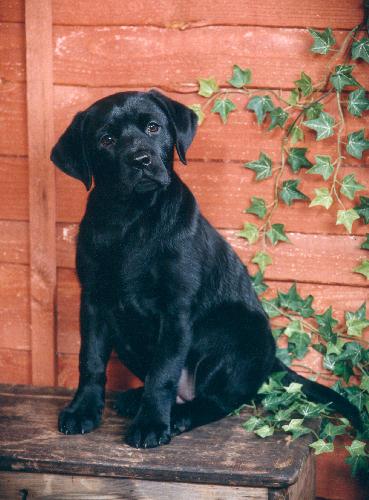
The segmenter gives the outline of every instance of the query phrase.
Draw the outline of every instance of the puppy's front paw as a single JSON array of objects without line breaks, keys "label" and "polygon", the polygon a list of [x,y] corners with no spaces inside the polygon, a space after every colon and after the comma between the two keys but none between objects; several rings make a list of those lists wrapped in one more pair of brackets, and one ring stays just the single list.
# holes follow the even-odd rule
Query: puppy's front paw
[{"label": "puppy's front paw", "polygon": [[90,432],[100,425],[102,413],[102,408],[91,410],[84,410],[74,409],[67,407],[60,412],[58,422],[58,427],[59,431],[65,434],[84,434]]},{"label": "puppy's front paw", "polygon": [[147,421],[139,418],[135,419],[128,430],[125,440],[128,445],[137,448],[150,448],[169,443],[171,439],[170,428],[166,423],[151,421]]}]

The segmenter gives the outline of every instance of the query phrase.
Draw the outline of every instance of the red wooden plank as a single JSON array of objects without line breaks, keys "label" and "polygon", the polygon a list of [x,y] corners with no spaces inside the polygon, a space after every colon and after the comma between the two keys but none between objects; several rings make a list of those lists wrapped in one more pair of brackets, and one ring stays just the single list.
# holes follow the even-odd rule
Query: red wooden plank
[{"label": "red wooden plank", "polygon": [[25,84],[6,81],[3,84],[1,81],[0,96],[0,153],[10,155],[25,155],[27,152],[27,132],[26,109],[26,88]]},{"label": "red wooden plank", "polygon": [[[58,311],[58,345],[57,349],[59,353],[78,354],[80,345],[78,316],[79,304],[79,285],[74,271],[70,269],[58,269],[58,289],[57,293]],[[363,287],[352,287],[332,285],[320,285],[313,283],[298,283],[298,289],[300,294],[304,297],[310,294],[314,295],[314,308],[318,313],[322,313],[331,305],[333,305],[334,313],[338,320],[342,322],[344,318],[344,312],[357,310],[361,304],[365,301],[369,302],[367,288]],[[273,281],[267,280],[270,287],[266,296],[270,298],[275,295],[277,289],[285,293],[293,282],[285,282]],[[253,266],[249,268],[253,270]]]},{"label": "red wooden plank", "polygon": [[[95,86],[106,86],[108,77],[110,86],[150,86],[157,85],[171,89],[189,90],[197,78],[211,74],[217,75],[224,81],[229,78],[230,68],[236,63],[243,67],[251,67],[253,72],[253,85],[276,88],[290,88],[302,70],[308,71],[315,82],[324,77],[326,60],[308,51],[313,40],[307,30],[291,28],[245,27],[234,27],[214,26],[185,31],[171,30],[152,27],[78,27],[56,26],[54,30],[54,81],[59,84]],[[366,87],[369,83],[369,72],[363,73],[361,83]],[[335,35],[340,44],[346,33],[338,32]],[[221,43],[214,42],[221,39]],[[264,64],[267,57],[268,64]]]},{"label": "red wooden plank", "polygon": [[[154,25],[182,29],[212,24],[287,26],[313,26],[322,28],[331,27],[350,28],[361,21],[362,15],[362,0],[342,0],[338,3],[334,0],[312,0],[296,7],[296,0],[284,0],[283,5],[272,0],[266,0],[262,2],[254,2],[250,0],[234,0],[230,9],[228,3],[205,0],[201,2],[194,0],[158,0],[154,3],[150,0],[139,0],[135,2],[126,2],[123,9],[120,1],[114,0],[106,0],[102,3],[98,0],[81,0],[77,2],[70,0],[53,0],[53,19],[55,24],[72,25]],[[24,20],[24,0],[0,0],[0,21],[20,22]]]},{"label": "red wooden plank", "polygon": [[0,383],[21,384],[28,384],[31,382],[30,371],[31,373],[30,352],[28,351],[9,349],[0,349]]},{"label": "red wooden plank", "polygon": [[[269,179],[262,182],[253,181],[255,176],[251,170],[243,168],[243,163],[217,162],[190,162],[185,168],[181,163],[176,163],[176,170],[195,195],[204,214],[215,227],[224,228],[240,228],[244,222],[249,221],[258,223],[256,216],[242,213],[245,208],[249,206],[251,197],[255,196],[264,198],[268,204],[273,198],[273,180]],[[275,214],[275,222],[283,221],[287,231],[292,232],[312,233],[347,234],[345,228],[336,224],[336,211],[339,207],[335,203],[329,211],[321,207],[309,207],[307,202],[296,202],[292,207],[288,207],[282,202]],[[59,171],[56,178],[57,182],[57,220],[61,222],[76,222],[80,220],[84,212],[86,203],[86,191],[83,185]],[[308,174],[304,171],[300,176],[303,180],[299,188],[311,198],[315,196],[314,189],[323,185],[319,177]],[[369,187],[368,176],[369,167],[355,169],[343,166],[339,179],[354,171],[360,181]],[[354,222],[353,229],[353,234],[365,234],[369,228],[361,222]],[[345,198],[345,204],[347,209],[358,202],[358,195],[353,203]],[[296,177],[288,169],[283,180]],[[368,190],[359,193],[368,196]]]},{"label": "red wooden plank", "polygon": [[14,350],[18,349],[23,350],[30,350],[29,304],[29,285],[28,281],[29,274],[29,270],[28,266],[11,264],[0,264],[0,348],[6,348]]},{"label": "red wooden plank", "polygon": [[30,271],[32,370],[32,383],[36,385],[53,385],[55,381],[55,340],[54,336],[56,272],[55,228],[55,175],[49,161],[49,153],[54,140],[53,131],[53,102],[51,37],[52,31],[51,0],[46,0],[41,3],[36,0],[28,0],[26,4],[27,70],[28,139],[29,173],[30,239]]},{"label": "red wooden plank", "polygon": [[0,156],[0,175],[1,179],[0,188],[0,219],[16,220],[28,220],[29,216],[29,211],[28,200],[29,196],[28,191],[28,166],[26,158]]},{"label": "red wooden plank", "polygon": [[28,233],[28,223],[16,221],[6,221],[0,220],[0,262],[15,263],[24,264],[29,262]]}]

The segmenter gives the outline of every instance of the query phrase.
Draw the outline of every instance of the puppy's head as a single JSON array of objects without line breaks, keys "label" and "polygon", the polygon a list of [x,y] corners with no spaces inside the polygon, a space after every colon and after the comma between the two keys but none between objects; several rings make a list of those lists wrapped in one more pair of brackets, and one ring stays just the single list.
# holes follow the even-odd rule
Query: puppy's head
[{"label": "puppy's head", "polygon": [[147,192],[164,188],[170,184],[174,149],[175,147],[182,162],[186,164],[186,154],[195,134],[197,122],[196,116],[189,108],[152,89],[150,92],[123,92],[101,99],[83,112],[78,113],[52,150],[51,159],[61,170],[73,177],[82,181],[89,191],[94,177],[96,186],[101,186],[109,190],[120,190],[126,193],[137,192]]}]

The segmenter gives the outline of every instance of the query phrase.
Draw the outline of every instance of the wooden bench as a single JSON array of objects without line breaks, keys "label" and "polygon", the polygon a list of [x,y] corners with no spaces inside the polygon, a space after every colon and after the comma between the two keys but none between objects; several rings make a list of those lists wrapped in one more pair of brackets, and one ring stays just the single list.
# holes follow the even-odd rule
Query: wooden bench
[{"label": "wooden bench", "polygon": [[315,477],[314,458],[308,446],[311,437],[305,436],[293,442],[285,435],[280,434],[263,439],[245,431],[241,426],[247,415],[233,416],[176,437],[170,444],[155,449],[141,450],[132,449],[123,443],[122,436],[129,422],[114,414],[112,407],[113,395],[109,395],[103,423],[99,429],[87,435],[66,436],[57,432],[57,414],[71,397],[71,392],[64,389],[45,389],[23,386],[4,386],[0,387],[0,499],[40,499],[138,499],[213,500],[234,499],[285,499],[314,500]]}]

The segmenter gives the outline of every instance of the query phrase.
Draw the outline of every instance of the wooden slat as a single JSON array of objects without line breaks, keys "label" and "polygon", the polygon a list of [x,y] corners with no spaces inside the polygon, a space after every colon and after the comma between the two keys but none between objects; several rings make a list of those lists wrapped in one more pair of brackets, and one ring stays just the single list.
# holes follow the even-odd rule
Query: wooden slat
[{"label": "wooden slat", "polygon": [[5,349],[0,348],[0,383],[21,384],[28,384],[32,381],[30,375],[31,371],[30,352],[25,350]]},{"label": "wooden slat", "polygon": [[[199,128],[194,141],[188,153],[188,159],[215,160],[225,162],[231,160],[249,161],[257,158],[261,149],[275,161],[280,161],[280,144],[281,136],[280,129],[275,129],[270,132],[266,131],[269,124],[259,127],[256,122],[254,113],[249,111],[243,111],[249,98],[238,95],[230,96],[237,106],[239,111],[230,114],[227,125],[222,124],[219,116],[209,113],[203,125]],[[61,135],[76,113],[84,109],[100,98],[123,90],[116,87],[93,88],[55,85],[55,118],[56,136]],[[336,137],[332,137],[322,141],[315,142],[315,133],[303,127],[311,156],[313,160],[315,154],[331,154],[334,159],[337,155]],[[345,111],[346,133],[350,133],[360,127],[369,127],[369,113],[365,113],[360,120]],[[182,94],[177,92],[166,92],[171,97],[187,105],[195,103],[203,103],[206,101],[195,93]],[[326,111],[337,115],[335,97],[333,94],[325,105]],[[366,153],[362,162],[348,155],[347,162],[351,165],[358,165],[369,164],[369,153]],[[289,93],[282,93],[282,97],[288,98]],[[139,86],[136,90],[148,90]],[[273,99],[277,106],[277,100]],[[359,75],[365,72],[360,71]]]},{"label": "wooden slat", "polygon": [[28,220],[29,216],[29,210],[28,201],[29,197],[28,190],[28,166],[26,158],[0,156],[0,175],[1,179],[0,188],[0,219],[21,220]]},{"label": "wooden slat", "polygon": [[[113,356],[112,357],[109,362],[107,372],[107,388],[111,390],[125,390],[131,388],[139,387],[142,383],[139,379],[134,376],[126,367],[124,367],[117,357]],[[78,386],[79,374],[78,368],[79,360],[78,354],[66,354],[62,353],[57,355],[57,364],[58,372],[57,385],[63,387],[74,388]]]},{"label": "wooden slat", "polygon": [[0,264],[0,348],[5,348],[25,350],[30,350],[29,305],[28,282],[29,270],[28,266],[12,264]]},{"label": "wooden slat", "polygon": [[[260,182],[254,181],[255,174],[251,170],[243,168],[243,163],[197,162],[190,162],[185,168],[181,163],[176,163],[176,170],[183,180],[193,192],[203,213],[215,227],[231,229],[240,228],[244,222],[248,221],[258,223],[257,217],[250,214],[244,214],[243,210],[248,207],[252,196],[262,197],[269,203],[273,198],[273,179]],[[309,208],[309,203],[305,202],[296,202],[290,207],[281,202],[275,214],[275,222],[284,222],[287,231],[319,234],[323,233],[346,235],[346,229],[341,225],[336,225],[336,211],[340,208],[336,201],[329,211],[321,207],[315,207]],[[83,184],[57,171],[56,183],[57,187],[57,221],[69,223],[79,222],[84,214],[87,194]],[[303,180],[298,187],[312,199],[315,195],[314,189],[326,184],[318,177],[304,172],[300,176]],[[361,182],[368,186],[368,167],[356,169],[349,167],[343,167],[340,174],[339,179],[353,172]],[[353,233],[362,235],[369,232],[369,227],[361,220],[353,223]],[[358,195],[353,202],[345,198],[345,206],[348,208],[358,203]],[[295,178],[288,167],[284,180]],[[368,191],[363,191],[359,194],[369,196]]]},{"label": "wooden slat", "polygon": [[[146,86],[157,85],[174,89],[184,89],[202,76],[206,76],[210,73],[216,75],[224,81],[229,77],[230,69],[234,63],[252,68],[254,85],[266,87],[291,88],[292,83],[300,74],[301,70],[308,68],[308,72],[315,82],[323,77],[325,70],[325,62],[309,51],[312,36],[305,30],[297,29],[254,27],[207,27],[185,31],[161,29],[153,27],[76,27],[56,26],[54,30],[54,82],[72,85],[105,86],[108,74],[110,86]],[[369,85],[369,73],[362,74],[361,83],[365,86]],[[337,32],[336,37],[340,44],[345,33]],[[260,55],[264,54],[268,61],[268,65]],[[215,43],[219,39],[223,43]]]},{"label": "wooden slat", "polygon": [[241,425],[252,410],[246,410],[239,416],[235,416],[197,428],[174,439],[169,446],[164,446],[151,450],[131,449],[122,440],[130,421],[117,416],[108,404],[100,429],[88,435],[66,436],[58,432],[56,424],[58,412],[64,407],[67,400],[60,397],[53,398],[48,395],[39,397],[2,392],[0,408],[0,469],[9,471],[87,475],[174,482],[183,482],[229,486],[273,488],[285,488],[296,483],[303,472],[304,466],[310,454],[308,445],[312,440],[312,436],[303,436],[296,441],[285,440],[281,433],[262,440],[253,433],[245,432]]},{"label": "wooden slat", "polygon": [[[316,235],[297,233],[287,233],[292,244],[281,243],[274,247],[268,245],[267,250],[273,258],[273,266],[267,267],[266,278],[272,280],[293,280],[312,283],[352,285],[365,287],[367,283],[364,277],[351,271],[365,256],[359,245],[364,241],[363,237],[354,236],[326,235]],[[74,238],[77,232],[77,225],[58,225],[57,232],[57,242],[58,266],[74,268],[74,260],[75,250]],[[245,239],[237,237],[237,231],[229,230],[222,230],[221,233],[237,252],[243,261],[247,263],[256,252],[261,249],[260,245],[249,245]]]},{"label": "wooden slat", "polygon": [[0,77],[6,81],[19,82],[24,82],[26,78],[25,47],[25,37],[24,24],[18,23],[0,23]]},{"label": "wooden slat", "polygon": [[0,220],[0,262],[7,263],[15,263],[24,264],[29,262],[28,233],[28,223],[25,222]]},{"label": "wooden slat", "polygon": [[55,381],[55,343],[54,318],[56,275],[55,225],[55,175],[49,161],[49,153],[54,140],[53,131],[53,102],[51,37],[52,31],[51,0],[46,0],[41,3],[36,0],[28,0],[26,4],[27,70],[28,145],[29,167],[30,240],[30,283],[31,309],[32,383],[40,385],[53,385]]},{"label": "wooden slat", "polygon": [[[58,269],[58,276],[58,352],[69,354],[73,353],[78,354],[80,345],[79,334],[78,312],[79,310],[79,285],[74,271],[70,269]],[[368,301],[368,309],[369,307],[369,301],[367,288],[363,287],[352,287],[333,285],[320,285],[313,283],[298,283],[298,289],[303,298],[311,293],[314,297],[314,307],[319,314],[324,311],[331,305],[333,305],[335,315],[339,321],[343,321],[345,311],[352,311],[357,310],[364,301]],[[292,281],[284,282],[268,280],[267,282],[270,288],[266,294],[268,298],[275,296],[276,290],[286,292],[291,285]],[[250,265],[250,270],[254,271],[254,265]]]},{"label": "wooden slat", "polygon": [[25,84],[16,82],[5,81],[0,83],[0,154],[11,155],[23,155],[27,154],[27,132],[26,109],[26,88]]},{"label": "wooden slat", "polygon": [[[222,2],[213,2],[206,0],[199,2],[195,0],[182,0],[174,2],[170,0],[161,0],[154,3],[149,0],[141,0],[134,2],[126,2],[123,10],[120,2],[113,0],[107,0],[102,4],[97,0],[83,0],[76,3],[71,0],[53,0],[53,20],[55,24],[72,25],[154,25],[182,29],[211,24],[289,26],[313,26],[323,28],[328,26],[338,28],[350,28],[361,21],[362,15],[362,0],[343,0],[338,3],[334,0],[325,1],[313,0],[296,8],[295,0],[284,0],[283,5],[283,15],[281,15],[281,6],[272,0],[267,0],[263,2],[253,2],[249,0],[237,0],[232,3],[232,8]],[[24,18],[23,9],[24,0],[0,0],[0,21],[22,22]]]}]

